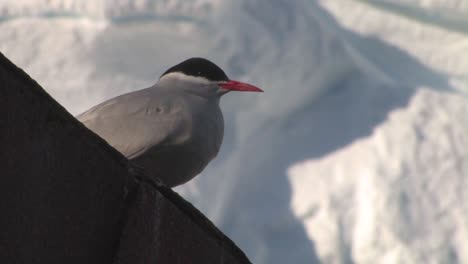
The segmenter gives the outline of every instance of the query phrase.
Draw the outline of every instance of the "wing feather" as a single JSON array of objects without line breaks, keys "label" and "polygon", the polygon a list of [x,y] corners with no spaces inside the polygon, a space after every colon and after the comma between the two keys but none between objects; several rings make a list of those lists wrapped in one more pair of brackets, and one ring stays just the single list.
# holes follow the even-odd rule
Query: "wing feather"
[{"label": "wing feather", "polygon": [[186,123],[184,117],[184,102],[176,102],[170,95],[164,94],[160,94],[153,89],[148,88],[139,91],[116,97],[100,104],[77,116],[77,119],[119,151],[128,158],[134,158],[145,152],[147,149],[169,144],[180,139],[184,135],[186,128]]}]

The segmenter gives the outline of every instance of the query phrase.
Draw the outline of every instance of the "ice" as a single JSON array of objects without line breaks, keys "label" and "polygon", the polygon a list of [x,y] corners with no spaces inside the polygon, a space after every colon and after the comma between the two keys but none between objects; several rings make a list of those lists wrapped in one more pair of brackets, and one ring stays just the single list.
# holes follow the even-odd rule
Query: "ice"
[{"label": "ice", "polygon": [[[338,245],[347,245],[349,257],[358,263],[467,263],[466,240],[468,238],[466,216],[468,208],[465,202],[468,198],[465,190],[468,186],[465,176],[468,172],[467,154],[468,138],[463,135],[468,127],[466,123],[455,127],[452,120],[465,120],[468,109],[465,98],[447,93],[442,95],[434,91],[422,88],[412,98],[408,107],[392,112],[386,123],[376,128],[370,137],[357,141],[350,146],[324,158],[304,161],[293,166],[289,170],[294,196],[291,204],[298,218],[304,219],[309,236],[314,238],[322,258],[333,259],[332,263],[339,263],[337,251]],[[316,191],[312,192],[303,186],[315,186]]]},{"label": "ice", "polygon": [[71,112],[77,114],[109,97],[150,86],[165,69],[189,57],[202,56],[214,61],[224,69],[231,78],[249,82],[265,89],[263,94],[228,94],[222,100],[226,129],[223,146],[216,160],[195,180],[175,189],[199,208],[244,250],[254,263],[443,263],[467,263],[468,233],[467,181],[468,169],[468,36],[467,1],[382,1],[309,1],[301,0],[189,1],[71,1],[5,1],[0,4],[0,51],[29,73],[55,98]]}]

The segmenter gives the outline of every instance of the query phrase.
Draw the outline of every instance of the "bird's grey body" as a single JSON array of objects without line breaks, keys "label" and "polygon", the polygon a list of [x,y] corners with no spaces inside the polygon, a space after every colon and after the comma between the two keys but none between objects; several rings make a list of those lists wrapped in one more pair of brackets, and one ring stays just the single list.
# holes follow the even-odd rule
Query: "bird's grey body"
[{"label": "bird's grey body", "polygon": [[90,129],[103,138],[111,145],[137,165],[158,177],[168,186],[174,186],[184,183],[194,177],[203,170],[208,163],[217,155],[222,142],[224,125],[223,118],[219,105],[219,96],[213,96],[212,90],[200,88],[198,92],[180,92],[185,88],[182,80],[177,87],[165,87],[162,82],[148,88],[116,97],[98,105],[76,117]]},{"label": "bird's grey body", "polygon": [[[223,71],[211,62],[203,59],[194,58],[175,66],[167,71],[154,86],[119,96],[104,102],[77,116],[79,120],[151,176],[157,177],[170,187],[182,184],[199,174],[217,154],[222,142],[224,130],[224,123],[222,113],[219,106],[220,97],[240,84],[242,89],[255,89],[262,90],[244,83],[228,80]],[[208,72],[208,77],[221,73],[222,81],[213,81],[201,76],[194,66],[201,61],[201,65],[209,63],[207,67],[215,67]],[[184,66],[187,70],[187,63],[192,75],[182,74],[177,67]],[[219,86],[226,85],[225,89]]]}]

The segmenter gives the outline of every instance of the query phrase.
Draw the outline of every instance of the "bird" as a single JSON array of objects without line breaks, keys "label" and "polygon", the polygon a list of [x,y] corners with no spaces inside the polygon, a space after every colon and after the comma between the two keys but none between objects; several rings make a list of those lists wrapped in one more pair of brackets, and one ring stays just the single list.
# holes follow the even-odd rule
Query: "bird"
[{"label": "bird", "polygon": [[229,79],[223,70],[214,63],[204,58],[195,57],[186,60],[170,68],[164,72],[153,86],[121,95],[103,102],[75,117],[92,131],[98,135],[128,159],[137,167],[164,184],[171,188],[185,183],[197,176],[218,153],[222,144],[224,133],[224,119],[219,105],[220,99],[223,95],[233,91],[250,92],[264,92],[259,88],[250,84]]}]

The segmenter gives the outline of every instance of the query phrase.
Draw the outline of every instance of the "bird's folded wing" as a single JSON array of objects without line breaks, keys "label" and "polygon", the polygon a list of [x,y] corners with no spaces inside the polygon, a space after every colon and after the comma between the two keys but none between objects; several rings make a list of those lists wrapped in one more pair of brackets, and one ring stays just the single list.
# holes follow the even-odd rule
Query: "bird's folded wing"
[{"label": "bird's folded wing", "polygon": [[138,156],[147,149],[165,145],[177,140],[178,137],[183,137],[186,125],[184,114],[184,103],[174,103],[174,99],[168,101],[166,96],[157,97],[146,89],[139,91],[120,96],[112,99],[94,107],[86,112],[77,116],[82,123],[105,140],[111,145],[128,158],[134,158]]}]

